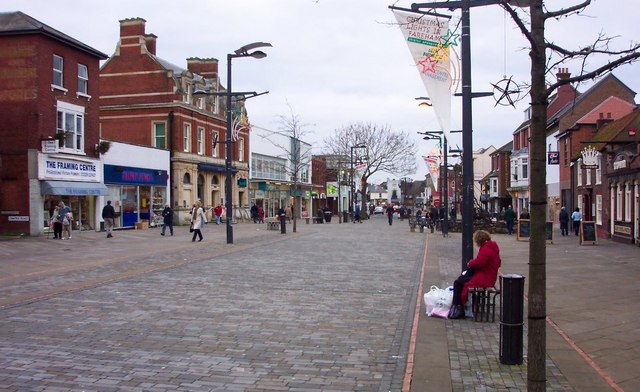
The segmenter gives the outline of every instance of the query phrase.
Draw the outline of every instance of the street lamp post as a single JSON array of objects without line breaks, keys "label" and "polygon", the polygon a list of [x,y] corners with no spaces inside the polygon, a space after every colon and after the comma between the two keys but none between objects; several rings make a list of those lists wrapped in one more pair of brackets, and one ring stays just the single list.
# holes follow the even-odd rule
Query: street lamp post
[{"label": "street lamp post", "polygon": [[[443,165],[440,166],[442,183],[440,188],[443,193],[443,197],[441,203],[441,208],[444,208],[442,231],[443,238],[444,237],[448,236],[448,227],[449,223],[448,216],[448,166],[448,150],[447,139],[443,131],[426,131],[417,133],[425,135],[424,140],[439,140],[442,146],[444,151],[443,155],[444,159]],[[442,169],[444,166],[444,174]]]},{"label": "street lamp post", "polygon": [[[353,150],[357,148],[366,148],[366,145],[362,144],[358,144],[350,147],[350,185],[351,187],[349,199],[349,212],[353,212],[354,210],[354,203],[352,197],[354,197],[355,201],[356,203],[357,201],[357,197],[354,193],[355,186],[354,181],[353,174],[354,170],[353,163]],[[353,220],[353,215],[352,218]]]},{"label": "street lamp post", "polygon": [[[232,189],[232,180],[233,176],[232,167],[233,150],[232,145],[233,120],[232,111],[232,98],[235,96],[240,96],[248,98],[263,94],[256,94],[255,92],[245,93],[232,93],[232,59],[242,57],[252,57],[258,59],[266,57],[266,53],[255,49],[263,47],[271,47],[271,43],[258,42],[245,45],[234,52],[227,54],[227,90],[225,94],[226,98],[226,132],[224,144],[226,145],[225,162],[225,194],[226,224],[226,236],[227,244],[233,244],[233,231],[232,222],[233,218]],[[222,95],[215,92],[196,91],[193,95]]]}]

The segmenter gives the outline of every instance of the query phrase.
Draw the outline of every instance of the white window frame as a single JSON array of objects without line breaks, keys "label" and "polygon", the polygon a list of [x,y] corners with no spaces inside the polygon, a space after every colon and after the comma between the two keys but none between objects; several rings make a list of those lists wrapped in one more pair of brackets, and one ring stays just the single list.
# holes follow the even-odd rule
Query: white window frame
[{"label": "white window frame", "polygon": [[580,209],[581,212],[582,210],[583,219],[584,221],[584,215],[585,209],[583,203],[584,203],[584,199],[583,195],[579,194],[577,197],[577,202],[578,206]]},{"label": "white window frame", "polygon": [[582,186],[583,184],[583,177],[582,170],[581,165],[582,167],[582,159],[578,159],[576,166],[577,176],[577,186]]},{"label": "white window frame", "polygon": [[191,102],[191,84],[187,83],[185,87],[184,100],[185,103],[190,104]]},{"label": "white window frame", "polygon": [[66,102],[58,101],[57,103],[56,126],[56,133],[67,132],[69,133],[65,136],[61,150],[67,152],[80,153],[84,153],[84,126],[85,108],[82,106],[71,104]]},{"label": "white window frame", "polygon": [[527,180],[528,178],[528,157],[523,157],[521,161],[521,177],[523,180]]},{"label": "white window frame", "polygon": [[[154,122],[152,123],[153,141],[153,147],[157,148],[166,149],[167,149],[167,129],[166,122]],[[163,145],[161,146],[158,145],[158,126],[162,126],[164,134],[161,136],[163,140]]]},{"label": "white window frame", "polygon": [[186,152],[190,152],[191,150],[191,124],[189,123],[184,123],[183,126],[183,151]]},{"label": "white window frame", "polygon": [[80,96],[88,96],[88,80],[89,82],[88,68],[86,65],[78,63],[78,79],[77,94]]},{"label": "white window frame", "polygon": [[596,224],[601,225],[602,225],[602,216],[603,200],[602,195],[598,194],[596,196]]},{"label": "white window frame", "polygon": [[204,128],[202,127],[198,127],[197,130],[197,153],[200,155],[204,155]]},{"label": "white window frame", "polygon": [[[214,140],[218,140],[219,141],[220,134],[216,131],[212,131],[211,134],[211,143],[212,147],[211,154],[212,157],[219,157],[218,150],[220,143],[216,143],[215,148],[213,144]],[[217,139],[216,137],[217,134]]]},{"label": "white window frame", "polygon": [[491,181],[491,195],[493,196],[497,196],[498,194],[498,179],[496,178],[492,178]]},{"label": "white window frame", "polygon": [[598,154],[598,166],[595,170],[595,183],[596,185],[600,185],[602,180],[602,176],[601,163],[600,154]]},{"label": "white window frame", "polygon": [[616,187],[616,220],[618,221],[622,221],[623,211],[622,206],[623,208],[623,194],[622,187],[619,183]]},{"label": "white window frame", "polygon": [[[52,85],[57,87],[64,88],[64,58],[61,56],[53,54],[53,74]],[[59,68],[57,67],[56,62],[57,59],[59,59]]]},{"label": "white window frame", "polygon": [[624,211],[624,217],[625,222],[631,222],[631,211],[632,191],[632,187],[631,183],[626,183],[625,190]]},{"label": "white window frame", "polygon": [[587,168],[586,170],[585,168],[585,185],[591,185],[591,169]]}]

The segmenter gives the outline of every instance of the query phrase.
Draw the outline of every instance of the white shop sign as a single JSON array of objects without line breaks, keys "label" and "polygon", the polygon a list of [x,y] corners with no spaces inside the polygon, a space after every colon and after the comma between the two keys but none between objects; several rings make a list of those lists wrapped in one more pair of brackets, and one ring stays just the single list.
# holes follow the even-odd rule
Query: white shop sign
[{"label": "white shop sign", "polygon": [[101,161],[87,158],[80,158],[74,159],[57,155],[39,154],[38,159],[38,179],[43,180],[82,181],[80,182],[103,182],[103,165]]}]

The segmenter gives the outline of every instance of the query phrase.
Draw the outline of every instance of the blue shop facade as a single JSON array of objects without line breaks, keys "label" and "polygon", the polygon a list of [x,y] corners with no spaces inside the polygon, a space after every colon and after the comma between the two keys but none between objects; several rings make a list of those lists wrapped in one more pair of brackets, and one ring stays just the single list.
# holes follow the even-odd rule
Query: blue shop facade
[{"label": "blue shop facade", "polygon": [[139,222],[147,221],[150,228],[162,225],[163,219],[161,213],[170,198],[169,175],[169,151],[112,142],[112,147],[104,158],[104,184],[108,190],[108,195],[103,197],[102,203],[103,207],[109,199],[116,212],[115,228],[133,228]]}]

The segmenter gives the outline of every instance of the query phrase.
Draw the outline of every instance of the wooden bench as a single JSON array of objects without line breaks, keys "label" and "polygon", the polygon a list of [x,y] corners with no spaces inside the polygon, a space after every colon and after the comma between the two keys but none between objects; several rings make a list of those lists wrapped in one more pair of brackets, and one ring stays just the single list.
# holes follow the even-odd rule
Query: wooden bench
[{"label": "wooden bench", "polygon": [[417,225],[417,219],[414,217],[410,217],[408,222],[410,229],[411,232],[415,232],[415,229]]},{"label": "wooden bench", "polygon": [[267,230],[279,230],[280,223],[279,221],[274,219],[275,218],[269,218],[265,220],[265,222],[267,226]]},{"label": "wooden bench", "polygon": [[471,307],[473,314],[474,321],[481,322],[489,322],[489,316],[491,316],[491,322],[495,322],[496,297],[501,294],[500,290],[493,287],[489,288],[470,288],[469,291],[472,303]]}]

